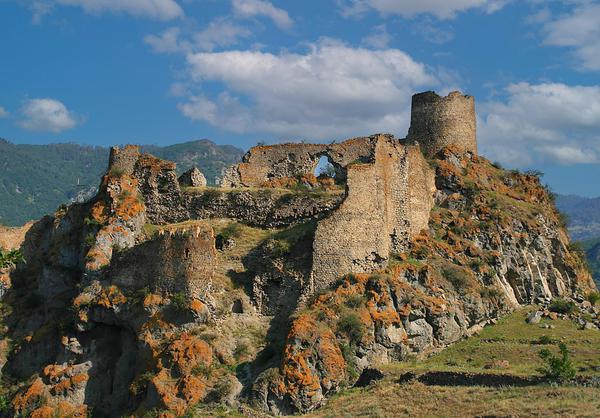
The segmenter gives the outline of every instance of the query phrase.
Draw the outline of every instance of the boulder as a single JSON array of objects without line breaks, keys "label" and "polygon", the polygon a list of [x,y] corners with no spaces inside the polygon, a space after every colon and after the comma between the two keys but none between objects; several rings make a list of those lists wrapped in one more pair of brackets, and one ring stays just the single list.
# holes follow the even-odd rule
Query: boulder
[{"label": "boulder", "polygon": [[537,324],[541,321],[542,317],[542,312],[540,311],[536,311],[532,312],[527,315],[526,322],[530,324]]}]

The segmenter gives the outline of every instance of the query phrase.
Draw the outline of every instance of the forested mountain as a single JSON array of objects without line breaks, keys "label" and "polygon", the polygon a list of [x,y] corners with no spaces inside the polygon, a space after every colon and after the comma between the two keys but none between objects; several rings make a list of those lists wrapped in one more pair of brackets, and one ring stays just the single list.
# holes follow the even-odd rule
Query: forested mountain
[{"label": "forested mountain", "polygon": [[[88,194],[96,189],[99,176],[106,170],[109,152],[108,148],[87,146],[70,143],[41,145],[14,144],[0,138],[0,207],[0,223],[8,225],[19,225],[29,220],[36,219],[55,210],[59,205],[75,198],[79,194]],[[179,173],[195,165],[201,169],[210,183],[214,183],[222,169],[241,159],[243,151],[233,146],[221,146],[205,139],[163,147],[153,146],[144,146],[143,150],[162,158],[174,161],[178,164]]]}]

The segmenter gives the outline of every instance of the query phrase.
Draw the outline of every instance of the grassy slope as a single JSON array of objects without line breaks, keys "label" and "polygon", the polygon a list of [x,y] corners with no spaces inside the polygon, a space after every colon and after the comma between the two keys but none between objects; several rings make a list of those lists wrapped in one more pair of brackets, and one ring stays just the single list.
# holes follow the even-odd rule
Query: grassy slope
[{"label": "grassy slope", "polygon": [[[545,336],[564,341],[568,346],[579,375],[595,376],[600,377],[600,332],[592,330],[579,330],[575,324],[568,320],[542,320],[541,324],[553,324],[555,329],[546,329],[525,323],[525,315],[533,308],[527,308],[509,315],[493,326],[486,327],[480,334],[462,341],[427,359],[390,364],[382,368],[387,376],[383,380],[363,389],[356,388],[348,389],[334,396],[323,408],[303,416],[315,418],[362,417],[430,417],[527,416],[538,417],[571,416],[600,417],[600,389],[569,386],[540,385],[520,387],[447,386],[429,386],[419,382],[397,383],[399,377],[406,372],[459,371],[474,373],[500,373],[519,376],[538,375],[537,369],[542,365],[537,353],[543,348],[555,350],[555,346],[538,344],[539,337]],[[189,416],[198,417],[232,417],[265,416],[258,412],[249,410],[241,413],[221,405],[215,408],[200,406]],[[510,365],[506,370],[488,370],[483,367],[494,360],[508,360]]]},{"label": "grassy slope", "polygon": [[[80,192],[95,188],[100,183],[100,177],[105,170],[108,162],[109,149],[101,147],[88,147],[75,144],[59,144],[37,145],[14,144],[0,139],[0,224],[19,225],[52,212],[62,203],[66,203]],[[241,150],[231,146],[218,146],[206,139],[178,144],[166,147],[149,146],[143,147],[144,151],[152,153],[159,157],[175,161],[178,165],[178,171],[183,171],[195,165],[203,171],[210,183],[214,183],[215,176],[219,175],[222,169],[238,161],[242,155]],[[81,186],[77,186],[78,179]]]},{"label": "grassy slope", "polygon": [[494,372],[483,367],[494,360],[508,360],[510,365],[507,369],[495,372],[516,375],[536,375],[541,362],[537,354],[541,348],[553,348],[553,346],[536,344],[542,335],[566,342],[580,375],[600,375],[600,332],[592,330],[580,330],[569,320],[541,321],[555,325],[556,329],[543,329],[536,325],[526,324],[524,320],[526,311],[519,311],[503,319],[496,325],[485,328],[480,334],[457,344],[425,360],[391,364],[385,368],[387,375],[383,381],[365,389],[350,389],[335,396],[324,408],[308,416],[315,417],[329,417],[456,416],[600,416],[600,388],[535,386],[494,388],[478,386],[427,386],[418,382],[400,384],[395,382],[402,373],[409,371],[423,372],[430,371],[466,371],[474,373]]}]

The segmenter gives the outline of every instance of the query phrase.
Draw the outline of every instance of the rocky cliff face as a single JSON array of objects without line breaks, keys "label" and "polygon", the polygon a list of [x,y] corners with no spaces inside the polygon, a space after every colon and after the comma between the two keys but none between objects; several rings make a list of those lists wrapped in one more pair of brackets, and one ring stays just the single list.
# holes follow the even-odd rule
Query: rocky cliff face
[{"label": "rocky cliff face", "polygon": [[[11,273],[12,286],[5,296],[3,314],[6,365],[2,368],[3,390],[12,400],[11,414],[120,416],[162,410],[165,417],[182,415],[196,404],[223,402],[232,405],[247,404],[275,414],[307,411],[319,406],[334,392],[355,382],[366,367],[439,350],[522,305],[560,296],[570,298],[595,288],[579,254],[573,250],[549,195],[535,176],[500,170],[481,157],[449,147],[428,161],[415,148],[389,137],[364,139],[369,148],[370,161],[347,161],[374,173],[373,188],[351,189],[361,177],[344,166],[348,182],[342,190],[311,176],[272,179],[253,189],[180,188],[173,164],[139,152],[134,146],[115,150],[97,196],[88,203],[72,205],[32,225],[23,239],[22,250],[28,262]],[[329,237],[352,247],[351,234],[318,232],[342,210],[353,192],[389,193],[390,199],[366,199],[390,221],[377,229],[388,244],[368,271],[342,271],[322,286],[316,286],[314,244]],[[389,171],[376,166],[385,160],[398,170],[393,179],[381,180]],[[394,245],[394,225],[404,231],[402,245]],[[352,150],[362,142],[353,140]]]}]

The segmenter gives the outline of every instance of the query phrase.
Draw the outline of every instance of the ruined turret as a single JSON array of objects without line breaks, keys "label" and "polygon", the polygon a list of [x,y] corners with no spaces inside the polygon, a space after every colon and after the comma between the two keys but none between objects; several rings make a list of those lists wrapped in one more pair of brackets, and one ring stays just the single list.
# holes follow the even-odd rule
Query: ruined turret
[{"label": "ruined turret", "polygon": [[463,94],[457,91],[451,93],[445,97],[441,97],[433,91],[416,94],[412,98],[411,123],[407,139],[419,143],[424,154],[428,157],[432,157],[445,147],[452,146],[459,151],[477,153],[476,121],[474,97]]}]

